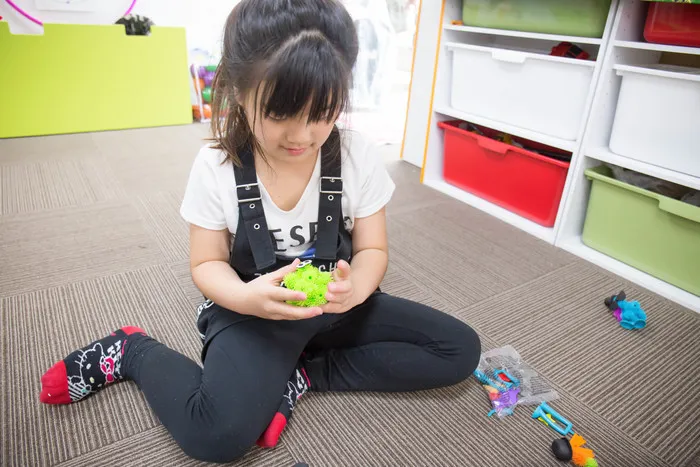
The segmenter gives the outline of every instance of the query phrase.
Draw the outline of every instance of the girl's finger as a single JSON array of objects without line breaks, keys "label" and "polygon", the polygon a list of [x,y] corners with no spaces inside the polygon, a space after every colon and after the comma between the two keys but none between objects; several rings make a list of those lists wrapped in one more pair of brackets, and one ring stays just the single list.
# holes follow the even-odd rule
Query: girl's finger
[{"label": "girl's finger", "polygon": [[340,304],[344,303],[349,297],[349,293],[335,294],[328,292],[327,292],[325,296],[326,300],[333,303]]},{"label": "girl's finger", "polygon": [[284,276],[296,270],[297,266],[300,264],[300,260],[296,257],[293,262],[290,264],[272,272],[267,276],[273,281],[279,281],[283,280]]},{"label": "girl's finger", "polygon": [[321,307],[322,312],[325,314],[335,314],[340,313],[341,307],[341,305],[334,303],[329,302]]},{"label": "girl's finger", "polygon": [[344,280],[350,277],[351,269],[350,264],[343,260],[337,262],[337,267],[334,272],[334,276],[337,281]]},{"label": "girl's finger", "polygon": [[271,313],[280,317],[280,319],[293,320],[309,319],[321,315],[323,312],[321,308],[317,307],[299,307],[282,303],[276,303],[271,309]]},{"label": "girl's finger", "polygon": [[346,281],[332,282],[328,284],[328,291],[336,294],[341,293],[346,293],[350,291],[351,285],[350,281],[344,280]]},{"label": "girl's finger", "polygon": [[278,302],[295,301],[301,301],[306,300],[307,297],[305,293],[285,288],[284,287],[274,286],[273,290],[270,293],[270,297],[274,300]]}]

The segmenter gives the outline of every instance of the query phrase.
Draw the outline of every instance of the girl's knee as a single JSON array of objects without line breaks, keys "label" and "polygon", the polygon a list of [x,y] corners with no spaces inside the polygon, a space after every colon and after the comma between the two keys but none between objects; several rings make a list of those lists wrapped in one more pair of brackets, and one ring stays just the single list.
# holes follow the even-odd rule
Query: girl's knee
[{"label": "girl's knee", "polygon": [[200,461],[216,463],[227,463],[235,461],[243,457],[253,446],[257,436],[243,431],[243,426],[233,423],[223,426],[210,426],[203,428],[193,424],[189,427],[187,433],[183,433],[176,437],[176,441],[186,455]]},{"label": "girl's knee", "polygon": [[481,352],[481,341],[476,331],[463,322],[459,321],[449,330],[451,345],[450,359],[454,370],[453,375],[455,379],[454,383],[458,383],[463,381],[473,374],[479,363]]},{"label": "girl's knee", "polygon": [[464,324],[462,331],[462,347],[461,364],[464,370],[465,374],[464,378],[470,376],[478,366],[481,354],[481,341],[475,330],[468,325]]}]

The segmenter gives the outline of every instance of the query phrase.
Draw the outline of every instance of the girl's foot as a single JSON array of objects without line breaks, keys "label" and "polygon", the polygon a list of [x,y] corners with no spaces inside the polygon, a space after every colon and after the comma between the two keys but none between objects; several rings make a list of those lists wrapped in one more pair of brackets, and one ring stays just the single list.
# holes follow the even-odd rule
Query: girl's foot
[{"label": "girl's foot", "polygon": [[40,396],[41,402],[49,404],[67,404],[79,401],[109,384],[124,379],[120,369],[128,336],[135,333],[140,333],[145,335],[145,331],[137,327],[129,326],[120,329],[107,336],[88,345],[70,354],[64,359],[56,363],[42,376],[41,381],[42,388]]},{"label": "girl's foot", "polygon": [[274,417],[269,426],[256,442],[257,445],[263,448],[271,448],[276,446],[283,431],[292,414],[297,402],[301,397],[310,388],[311,384],[305,370],[299,361],[287,384],[287,387],[284,393],[280,407]]}]

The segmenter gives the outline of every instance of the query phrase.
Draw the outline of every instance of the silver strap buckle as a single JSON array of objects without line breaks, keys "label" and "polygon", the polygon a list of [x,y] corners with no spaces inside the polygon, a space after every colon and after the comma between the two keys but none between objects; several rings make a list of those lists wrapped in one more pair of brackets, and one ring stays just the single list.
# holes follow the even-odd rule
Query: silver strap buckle
[{"label": "silver strap buckle", "polygon": [[323,180],[330,180],[332,184],[333,183],[337,180],[343,180],[339,177],[321,176],[321,186],[320,193],[327,194],[342,194],[342,190],[340,191],[327,190],[323,190]]},{"label": "silver strap buckle", "polygon": [[[251,190],[252,187],[258,187],[259,185],[257,182],[256,183],[237,185],[236,186],[237,196],[238,194],[238,190],[239,188],[243,188],[247,191]],[[254,198],[250,198],[240,199],[238,201],[239,203],[243,203],[255,201],[260,201],[262,197],[252,197]]]}]

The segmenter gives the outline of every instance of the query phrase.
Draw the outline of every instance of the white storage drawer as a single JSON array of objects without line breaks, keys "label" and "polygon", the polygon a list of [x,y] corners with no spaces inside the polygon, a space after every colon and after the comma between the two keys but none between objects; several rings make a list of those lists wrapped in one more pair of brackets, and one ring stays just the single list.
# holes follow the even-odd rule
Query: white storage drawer
[{"label": "white storage drawer", "polygon": [[466,44],[448,43],[446,48],[453,53],[451,96],[451,105],[454,109],[567,140],[573,140],[577,138],[584,113],[595,63],[591,61],[566,58]]},{"label": "white storage drawer", "polygon": [[645,68],[625,65],[614,65],[615,72],[622,77],[620,91],[609,145],[612,152],[638,160],[694,176],[700,177],[700,70],[666,65],[651,65]]}]

